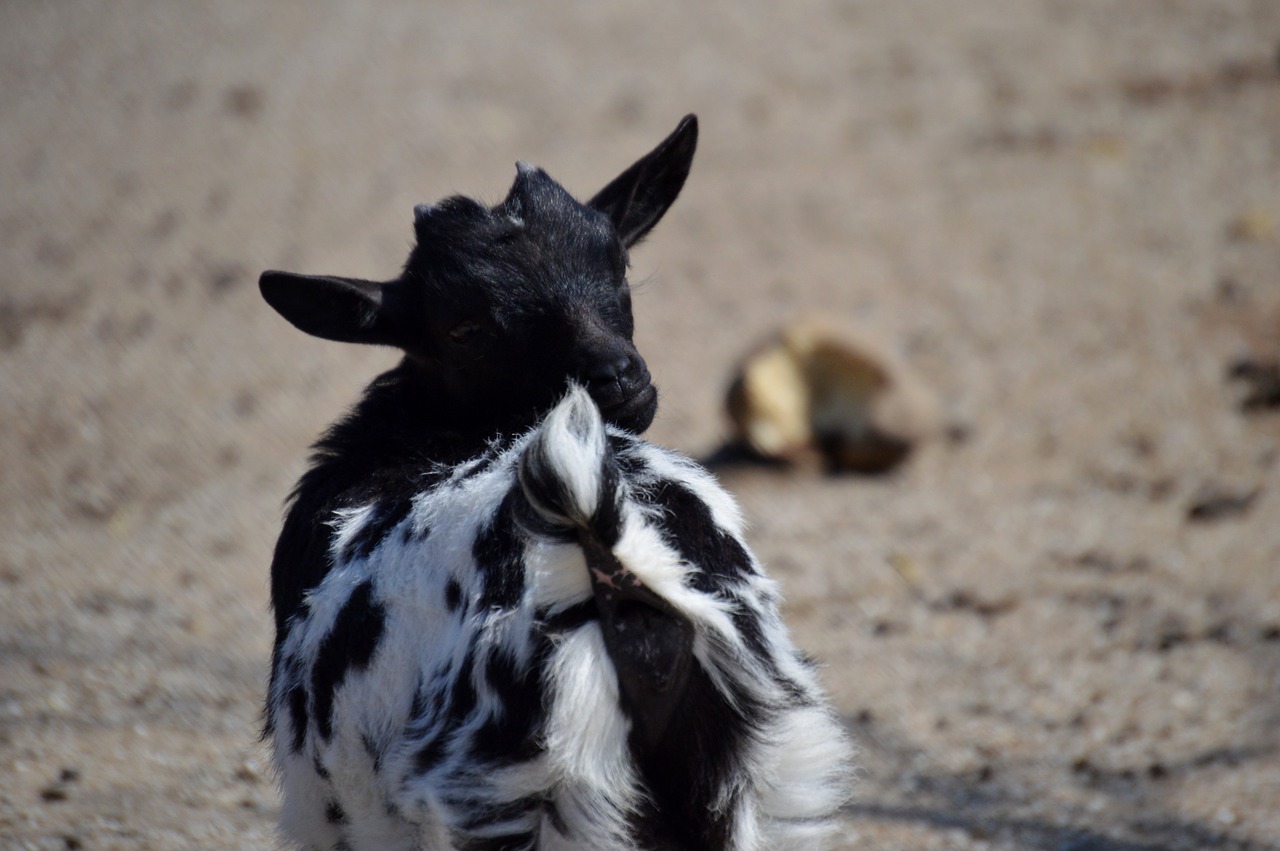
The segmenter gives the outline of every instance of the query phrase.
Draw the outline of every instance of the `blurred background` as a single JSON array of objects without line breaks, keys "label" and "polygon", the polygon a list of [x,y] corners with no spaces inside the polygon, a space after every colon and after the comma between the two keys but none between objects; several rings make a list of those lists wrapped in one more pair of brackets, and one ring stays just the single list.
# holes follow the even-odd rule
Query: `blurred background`
[{"label": "blurred background", "polygon": [[825,679],[863,752],[859,793],[845,815],[847,845],[883,849],[1259,849],[1280,848],[1280,4],[1271,0],[972,0],[968,2],[356,2],[0,3],[0,846],[7,848],[274,848],[275,789],[257,732],[270,643],[267,572],[283,499],[303,468],[308,444],[395,355],[315,340],[292,329],[260,300],[255,279],[266,268],[378,278],[395,276],[412,242],[412,205],[458,192],[500,201],[520,159],[541,165],[579,197],[588,197],[694,111],[702,121],[699,153],[681,199],[633,259],[637,340],[664,395],[651,438],[702,458],[724,458],[723,396],[741,355],[785,321],[817,315],[874,335],[883,357],[908,366],[936,401],[942,424],[893,472],[875,477],[730,462],[715,467],[751,518],[751,541],[782,585],[795,638],[825,665]]}]

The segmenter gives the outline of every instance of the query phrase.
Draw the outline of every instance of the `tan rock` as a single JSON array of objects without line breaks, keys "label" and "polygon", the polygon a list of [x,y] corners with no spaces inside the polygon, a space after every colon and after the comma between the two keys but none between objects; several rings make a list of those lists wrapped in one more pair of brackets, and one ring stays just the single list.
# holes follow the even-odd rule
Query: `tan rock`
[{"label": "tan rock", "polygon": [[836,329],[818,321],[803,321],[790,325],[752,351],[744,359],[731,384],[726,403],[735,439],[761,457],[792,462],[821,457],[832,469],[882,473],[900,463],[918,443],[939,430],[938,404],[930,390],[904,365],[891,356],[883,346],[856,332]]}]

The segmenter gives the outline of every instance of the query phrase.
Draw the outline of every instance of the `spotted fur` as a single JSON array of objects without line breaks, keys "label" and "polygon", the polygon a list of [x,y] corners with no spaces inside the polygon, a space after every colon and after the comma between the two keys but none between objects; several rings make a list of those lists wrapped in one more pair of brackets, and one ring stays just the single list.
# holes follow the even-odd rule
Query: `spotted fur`
[{"label": "spotted fur", "polygon": [[517,438],[493,444],[476,459],[431,470],[417,490],[397,501],[372,492],[329,514],[329,570],[284,627],[269,694],[270,733],[284,792],[283,831],[307,848],[450,849],[763,849],[819,846],[846,791],[849,747],[810,664],[796,651],[778,614],[779,594],[743,542],[739,509],[709,474],[692,462],[605,423],[587,392],[574,387],[540,424]]}]

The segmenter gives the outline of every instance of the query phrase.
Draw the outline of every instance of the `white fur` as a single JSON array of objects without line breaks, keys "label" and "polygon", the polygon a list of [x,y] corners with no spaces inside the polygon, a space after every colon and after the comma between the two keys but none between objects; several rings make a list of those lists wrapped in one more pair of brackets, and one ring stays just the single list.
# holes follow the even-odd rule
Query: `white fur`
[{"label": "white fur", "polygon": [[[483,672],[494,653],[510,654],[521,671],[535,664],[538,617],[556,615],[593,598],[583,551],[577,544],[523,535],[524,590],[515,607],[491,610],[478,607],[486,566],[474,563],[474,541],[498,516],[499,506],[524,472],[520,461],[534,444],[567,484],[573,523],[588,523],[602,497],[601,470],[609,436],[588,396],[577,390],[536,428],[481,467],[472,463],[413,500],[410,512],[367,557],[340,561],[348,545],[374,517],[372,504],[342,512],[334,519],[334,568],[306,600],[306,614],[291,625],[282,654],[300,669],[273,682],[275,752],[284,790],[283,831],[292,841],[318,848],[449,848],[454,831],[476,838],[537,829],[541,848],[620,849],[633,847],[627,819],[643,805],[642,783],[627,746],[630,729],[599,623],[594,619],[554,637],[546,659],[541,752],[524,761],[490,768],[471,761],[470,738],[487,723],[520,708],[505,706]],[[692,462],[618,433],[647,469],[636,481],[621,481],[621,535],[612,551],[622,565],[694,624],[693,656],[725,699],[743,692],[777,716],[762,736],[745,739],[743,761],[750,769],[721,790],[722,807],[735,798],[734,850],[815,847],[847,793],[849,746],[812,669],[801,661],[778,615],[779,592],[751,557],[739,576],[711,593],[697,590],[691,580],[705,566],[686,563],[662,536],[658,510],[641,498],[660,479],[673,479],[703,502],[719,529],[740,541],[743,524],[738,507],[711,476]],[[301,750],[294,754],[289,689],[310,682],[311,667],[352,591],[368,579],[384,615],[382,635],[366,669],[350,669],[333,695],[332,736],[325,742],[311,723]],[[456,728],[431,707],[416,723],[411,711],[417,693],[451,689],[468,660],[476,702]],[[766,671],[734,624],[735,611],[756,621],[774,669],[810,697],[800,705]],[[531,798],[550,800],[560,821],[539,810],[519,811],[473,826],[469,807],[502,807]],[[439,739],[439,759],[424,772],[416,768],[419,752]],[[466,607],[452,612],[446,603],[446,586],[456,583]],[[328,824],[323,813],[336,799],[347,817],[345,824]],[[560,516],[552,506],[532,506],[546,516]]]},{"label": "white fur", "polygon": [[[546,464],[556,470],[559,478],[568,486],[571,495],[569,508],[571,513],[567,519],[578,525],[586,525],[600,501],[600,462],[605,450],[605,429],[594,403],[584,389],[574,386],[559,405],[548,414],[542,426],[534,432],[530,449],[540,452]],[[530,492],[534,509],[554,519],[558,512],[550,507],[538,504]],[[527,473],[523,464],[519,468],[522,481]]]},{"label": "white fur", "polygon": [[638,802],[639,790],[634,769],[627,755],[626,741],[631,727],[619,708],[617,682],[597,624],[589,624],[566,638],[556,650],[552,668],[556,690],[552,698],[546,747],[559,792],[554,800],[571,833],[588,847],[609,848],[625,846],[626,834],[619,829],[630,809]]}]

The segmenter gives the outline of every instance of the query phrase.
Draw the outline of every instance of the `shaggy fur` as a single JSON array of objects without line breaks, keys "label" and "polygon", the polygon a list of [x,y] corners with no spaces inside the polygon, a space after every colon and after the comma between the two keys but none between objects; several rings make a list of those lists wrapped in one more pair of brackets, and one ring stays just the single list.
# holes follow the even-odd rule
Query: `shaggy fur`
[{"label": "shaggy fur", "polygon": [[587,392],[574,388],[536,428],[460,464],[431,466],[412,475],[422,487],[395,498],[375,491],[332,515],[327,554],[333,565],[285,627],[269,697],[274,749],[285,792],[283,831],[305,847],[405,849],[632,848],[763,849],[816,846],[844,797],[849,748],[811,667],[796,651],[778,615],[778,591],[743,544],[740,515],[731,498],[696,464],[605,423]]}]

